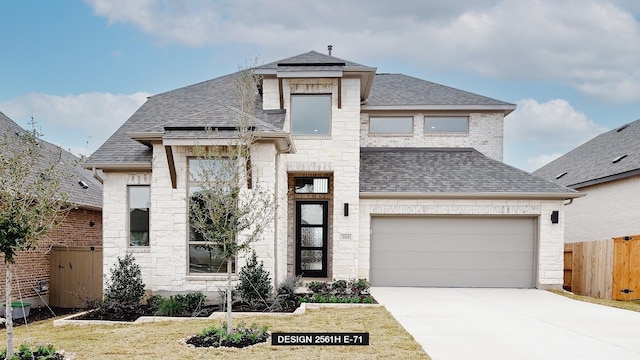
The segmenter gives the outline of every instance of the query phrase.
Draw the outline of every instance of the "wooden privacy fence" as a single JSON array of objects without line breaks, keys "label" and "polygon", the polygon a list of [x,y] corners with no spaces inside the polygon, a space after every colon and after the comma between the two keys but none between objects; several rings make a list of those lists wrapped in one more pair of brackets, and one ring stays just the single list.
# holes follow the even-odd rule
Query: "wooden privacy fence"
[{"label": "wooden privacy fence", "polygon": [[583,295],[597,298],[619,300],[631,300],[640,299],[640,235],[613,238],[606,240],[565,244],[564,288],[578,295]]},{"label": "wooden privacy fence", "polygon": [[87,300],[102,298],[102,247],[54,247],[51,252],[50,265],[50,285],[49,302],[51,306],[66,308],[81,308],[85,306]]}]

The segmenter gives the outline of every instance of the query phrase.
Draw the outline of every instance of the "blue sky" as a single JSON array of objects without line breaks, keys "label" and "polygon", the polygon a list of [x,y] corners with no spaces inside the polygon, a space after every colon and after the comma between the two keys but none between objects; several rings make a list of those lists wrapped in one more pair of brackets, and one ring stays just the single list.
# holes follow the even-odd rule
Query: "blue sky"
[{"label": "blue sky", "polygon": [[328,44],[334,45],[333,55],[376,68],[381,72],[402,73],[517,104],[519,108],[505,119],[505,162],[530,172],[602,132],[640,118],[640,2],[623,0],[451,0],[420,2],[375,0],[275,1],[241,0],[79,0],[43,1],[0,1],[0,43],[4,44],[0,59],[0,110],[25,128],[33,115],[45,138],[75,153],[87,155],[97,148],[151,95],[227,74],[257,58],[260,64],[312,50],[325,52]]}]

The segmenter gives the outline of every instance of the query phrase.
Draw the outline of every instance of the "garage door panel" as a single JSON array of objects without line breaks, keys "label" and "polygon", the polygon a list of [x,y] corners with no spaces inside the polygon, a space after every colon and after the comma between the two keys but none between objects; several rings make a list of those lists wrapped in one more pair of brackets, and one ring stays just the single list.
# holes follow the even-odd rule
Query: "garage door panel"
[{"label": "garage door panel", "polygon": [[371,260],[371,281],[374,286],[444,286],[467,287],[533,287],[535,260],[535,218],[506,218],[464,217],[455,217],[372,217]]}]

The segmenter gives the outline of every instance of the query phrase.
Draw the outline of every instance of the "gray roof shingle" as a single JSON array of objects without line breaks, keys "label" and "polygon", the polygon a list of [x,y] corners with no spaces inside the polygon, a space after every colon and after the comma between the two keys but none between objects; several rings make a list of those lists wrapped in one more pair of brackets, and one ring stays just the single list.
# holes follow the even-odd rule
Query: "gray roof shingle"
[{"label": "gray roof shingle", "polygon": [[317,52],[315,51],[309,51],[309,52],[276,61],[256,67],[258,69],[275,69],[292,66],[298,67],[299,66],[305,66],[305,70],[315,70],[326,69],[329,64],[336,66],[363,67],[367,67],[366,66],[353,62]]},{"label": "gray roof shingle", "polygon": [[527,193],[534,194],[538,193],[575,196],[575,191],[549,182],[518,169],[492,159],[471,148],[362,148],[360,154],[360,191],[366,193],[470,193]]},{"label": "gray roof shingle", "polygon": [[[102,185],[98,180],[94,178],[92,172],[83,168],[81,165],[80,159],[69,152],[64,150],[58,146],[45,141],[41,139],[40,143],[44,150],[42,162],[43,166],[54,161],[58,161],[60,165],[66,167],[65,171],[69,172],[72,175],[66,181],[62,183],[60,191],[67,194],[71,202],[81,207],[87,207],[93,209],[98,209],[102,208]],[[26,131],[3,113],[0,112],[0,136],[4,136],[6,132],[9,137],[13,134]],[[80,181],[84,182],[88,187],[85,189],[80,185]],[[3,149],[4,153],[10,149]]]},{"label": "gray roof shingle", "polygon": [[512,106],[515,110],[515,105],[498,100],[461,90],[405,75],[401,74],[376,74],[369,97],[363,105],[370,106],[411,105],[471,105]]},{"label": "gray roof shingle", "polygon": [[[555,183],[574,188],[605,182],[623,177],[636,175],[640,174],[640,119],[599,135],[532,173]],[[614,159],[625,155],[627,156],[614,163]],[[562,173],[567,173],[558,178]]]},{"label": "gray roof shingle", "polygon": [[[152,159],[152,152],[150,148],[131,139],[128,134],[149,132],[154,133],[163,133],[165,127],[221,127],[238,125],[238,112],[235,94],[237,72],[225,76],[152,96],[89,158],[88,163],[93,164],[116,163],[150,163]],[[254,124],[257,130],[268,132],[282,132],[284,121],[284,111],[268,111],[262,110],[262,99],[256,94],[255,114],[256,120]]]}]

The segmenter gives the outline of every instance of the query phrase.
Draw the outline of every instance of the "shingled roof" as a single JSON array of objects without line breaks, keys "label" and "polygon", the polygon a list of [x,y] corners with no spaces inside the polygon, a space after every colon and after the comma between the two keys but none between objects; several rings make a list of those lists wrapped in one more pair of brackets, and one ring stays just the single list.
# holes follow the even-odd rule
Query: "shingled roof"
[{"label": "shingled roof", "polygon": [[526,172],[492,159],[471,148],[362,148],[360,154],[360,192],[373,196],[386,193],[396,196],[401,194],[444,195],[451,196],[455,194],[467,197],[472,196],[535,198],[564,199],[582,196],[575,191],[552,183],[531,175]]},{"label": "shingled roof", "polygon": [[[166,128],[234,126],[238,119],[235,96],[235,77],[239,73],[235,73],[152,96],[88,159],[87,165],[99,168],[110,167],[150,167],[153,152],[150,147],[132,139],[131,134],[165,134]],[[312,51],[273,62],[255,68],[256,72],[268,76],[279,76],[290,71],[295,72],[352,72],[358,75],[371,86],[370,90],[362,90],[367,86],[362,86],[361,93],[369,96],[362,106],[362,111],[386,109],[390,110],[399,109],[476,110],[502,111],[507,114],[515,109],[515,105],[475,94],[400,74],[380,74],[373,76],[375,69],[357,63]],[[256,93],[256,106],[257,130],[266,132],[283,133],[284,111],[262,110],[262,98]]]},{"label": "shingled roof", "polygon": [[[68,180],[62,183],[60,191],[68,195],[70,201],[80,207],[97,210],[102,208],[102,184],[94,178],[92,172],[85,169],[81,166],[80,159],[69,152],[64,150],[58,146],[40,139],[40,145],[44,148],[42,164],[58,161],[60,165],[66,167],[65,171],[68,171],[71,175]],[[25,131],[16,123],[0,111],[0,136],[20,133]],[[6,152],[11,149],[1,149]]]},{"label": "shingled roof", "polygon": [[626,124],[597,136],[591,140],[537,170],[533,174],[541,177],[560,185],[576,188],[592,185],[637,175],[640,175],[640,119],[633,122]]},{"label": "shingled roof", "polygon": [[517,107],[513,104],[461,90],[401,74],[377,74],[374,81],[369,98],[362,105],[363,110],[371,109],[378,107],[403,106],[407,108],[478,110],[484,109],[503,110],[508,114]]}]

